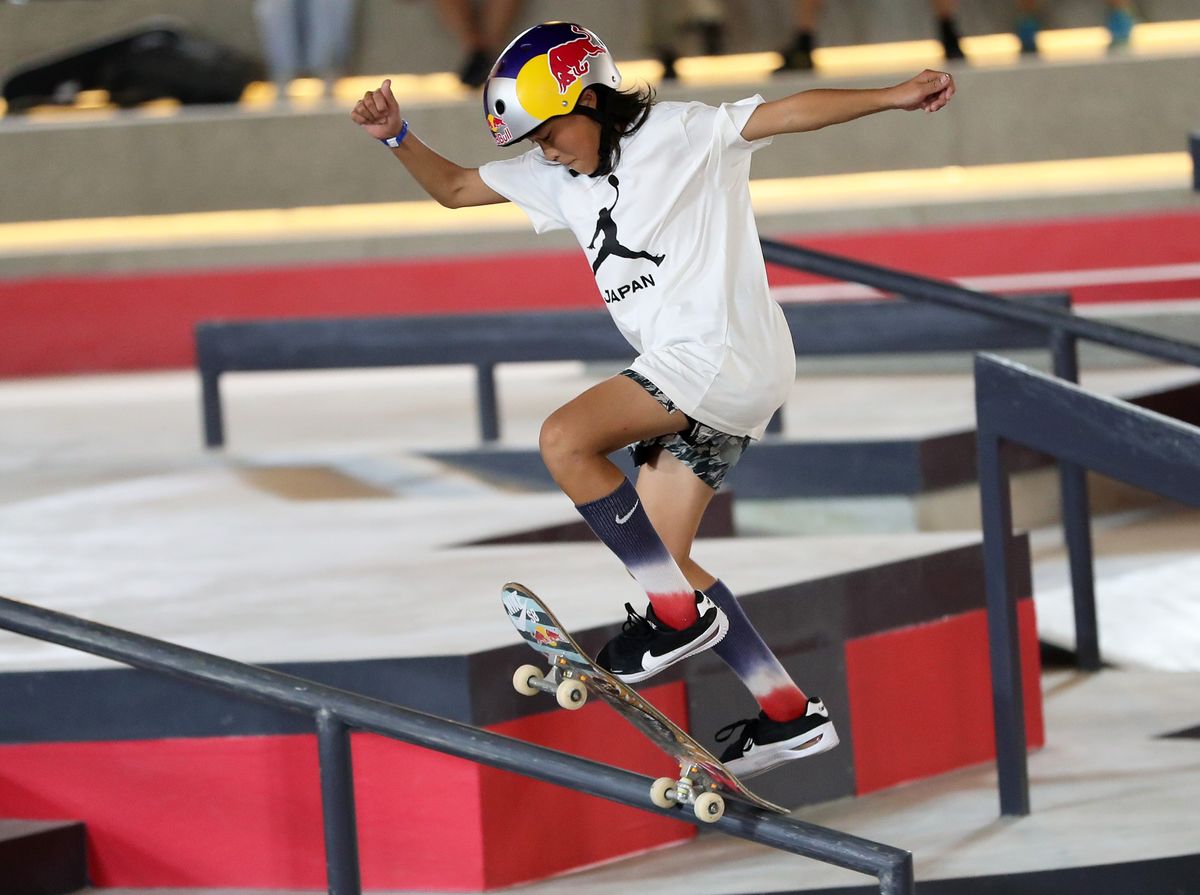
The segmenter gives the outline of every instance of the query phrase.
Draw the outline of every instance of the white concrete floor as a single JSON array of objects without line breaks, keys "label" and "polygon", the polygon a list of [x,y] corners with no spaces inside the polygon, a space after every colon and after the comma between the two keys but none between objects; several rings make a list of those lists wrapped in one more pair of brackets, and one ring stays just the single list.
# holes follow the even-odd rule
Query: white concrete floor
[{"label": "white concrete floor", "polygon": [[[440,607],[419,618],[432,631],[452,613],[458,634],[484,642],[511,635],[500,615],[487,616],[502,581],[521,577],[584,625],[615,617],[633,585],[599,546],[451,548],[462,541],[574,519],[573,510],[561,496],[504,493],[410,453],[415,448],[464,446],[475,442],[472,376],[465,369],[231,376],[228,386],[229,449],[215,454],[201,449],[198,386],[193,374],[168,373],[0,382],[0,594],[254,661],[403,654],[414,649],[411,590]],[[913,850],[922,880],[1198,852],[1195,805],[1200,801],[1200,756],[1195,739],[1155,740],[1156,735],[1200,724],[1200,514],[1177,507],[1161,507],[1096,523],[1103,650],[1123,667],[1089,678],[1058,672],[1045,677],[1048,746],[1031,757],[1034,814],[1000,821],[992,767],[974,768],[862,798],[803,809],[800,818]],[[970,381],[961,374],[829,375],[801,377],[790,403],[789,434],[799,437],[882,437],[971,427]],[[708,834],[690,845],[577,874],[569,881],[574,892],[745,892],[862,883],[865,878]],[[975,539],[978,532],[707,542],[699,550],[746,590],[794,576]],[[542,416],[591,380],[586,370],[571,364],[506,368],[500,379],[507,444],[533,444]],[[1045,638],[1069,640],[1070,614],[1056,532],[1035,532],[1035,595]],[[0,670],[83,667],[99,661],[6,634],[0,638]],[[1096,370],[1084,384],[1114,393],[1180,377],[1180,370]],[[513,890],[531,894],[562,890],[559,880]]]}]

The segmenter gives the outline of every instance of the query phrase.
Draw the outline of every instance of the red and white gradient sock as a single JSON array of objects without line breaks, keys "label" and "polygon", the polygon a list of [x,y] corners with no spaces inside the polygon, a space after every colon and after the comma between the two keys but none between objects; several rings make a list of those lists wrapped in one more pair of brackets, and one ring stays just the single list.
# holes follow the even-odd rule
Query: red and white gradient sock
[{"label": "red and white gradient sock", "polygon": [[718,580],[704,592],[729,618],[729,628],[726,637],[715,647],[715,651],[730,667],[750,691],[766,716],[777,722],[789,721],[804,715],[808,708],[807,696],[795,683],[754,627],[727,586]]}]

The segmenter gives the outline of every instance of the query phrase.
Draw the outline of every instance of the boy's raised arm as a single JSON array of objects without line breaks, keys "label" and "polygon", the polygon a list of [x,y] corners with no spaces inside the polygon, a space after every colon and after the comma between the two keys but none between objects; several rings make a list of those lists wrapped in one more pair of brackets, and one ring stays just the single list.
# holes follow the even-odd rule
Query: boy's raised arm
[{"label": "boy's raised arm", "polygon": [[912,111],[920,109],[931,113],[944,107],[955,93],[953,78],[948,73],[926,70],[913,78],[891,87],[875,89],[817,89],[800,92],[759,106],[747,121],[741,132],[744,139],[751,141],[781,134],[811,131],[831,125],[849,121],[878,112],[895,109]]},{"label": "boy's raised arm", "polygon": [[[429,195],[445,207],[454,208],[502,203],[509,200],[486,185],[476,168],[464,168],[447,159],[428,147],[411,133],[406,133],[398,144],[391,149],[394,156],[401,161],[412,176]],[[368,134],[378,140],[386,140],[398,136],[404,126],[389,80],[384,81],[379,89],[367,92],[351,112],[351,119]]]}]

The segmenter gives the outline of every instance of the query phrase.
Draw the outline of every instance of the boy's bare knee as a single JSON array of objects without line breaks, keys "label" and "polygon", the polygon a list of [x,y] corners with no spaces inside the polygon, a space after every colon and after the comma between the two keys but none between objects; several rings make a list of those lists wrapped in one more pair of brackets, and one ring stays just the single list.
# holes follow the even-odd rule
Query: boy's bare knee
[{"label": "boy's bare knee", "polygon": [[539,434],[539,449],[544,462],[552,471],[563,464],[570,462],[572,458],[581,456],[587,451],[579,432],[556,413],[545,420]]}]

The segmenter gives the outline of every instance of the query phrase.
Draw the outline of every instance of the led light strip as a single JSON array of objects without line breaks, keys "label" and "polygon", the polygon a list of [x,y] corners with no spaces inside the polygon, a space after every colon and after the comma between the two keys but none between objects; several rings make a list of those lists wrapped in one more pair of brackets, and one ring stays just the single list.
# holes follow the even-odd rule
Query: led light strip
[{"label": "led light strip", "polygon": [[[393,237],[528,230],[526,215],[510,203],[449,211],[431,200],[405,202],[62,220],[0,224],[0,257],[290,241],[379,236]],[[848,209],[1142,190],[1190,188],[1192,171],[1188,152],[1060,161],[893,171],[751,181],[751,196],[756,213],[761,216]]]}]

